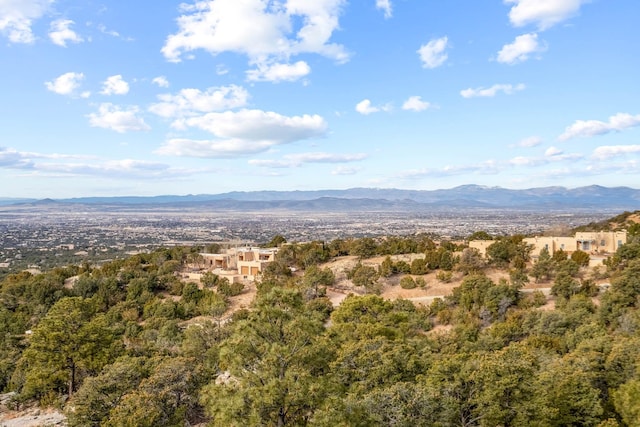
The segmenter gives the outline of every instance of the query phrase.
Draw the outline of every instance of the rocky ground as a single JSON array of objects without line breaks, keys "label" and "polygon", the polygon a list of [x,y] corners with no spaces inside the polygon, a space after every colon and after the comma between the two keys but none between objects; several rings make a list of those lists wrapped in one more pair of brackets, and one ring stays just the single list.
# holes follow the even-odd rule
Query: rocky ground
[{"label": "rocky ground", "polygon": [[15,393],[8,393],[6,394],[0,394],[0,427],[23,427],[66,426],[66,417],[60,412],[54,409],[33,407],[27,408],[23,408],[19,411],[11,409],[11,399]]}]

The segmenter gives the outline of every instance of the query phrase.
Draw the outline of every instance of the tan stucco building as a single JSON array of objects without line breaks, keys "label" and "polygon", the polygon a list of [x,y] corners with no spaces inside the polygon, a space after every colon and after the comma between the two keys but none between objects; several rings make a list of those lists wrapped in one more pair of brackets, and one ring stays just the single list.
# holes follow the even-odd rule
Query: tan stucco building
[{"label": "tan stucco building", "polygon": [[[627,231],[610,231],[592,232],[578,232],[572,237],[537,236],[524,239],[524,242],[532,246],[531,256],[535,258],[538,257],[541,251],[546,248],[552,256],[555,251],[562,250],[570,254],[578,249],[593,255],[601,255],[612,254],[621,246],[627,242]],[[492,240],[476,240],[469,242],[469,247],[477,249],[485,257],[486,253],[488,247],[496,241]]]},{"label": "tan stucco building", "polygon": [[278,250],[277,248],[267,248],[244,247],[228,249],[225,254],[212,254],[204,253],[200,254],[203,258],[206,269],[222,277],[227,277],[231,282],[242,280],[254,280],[261,275],[267,265],[275,260],[275,256]]}]

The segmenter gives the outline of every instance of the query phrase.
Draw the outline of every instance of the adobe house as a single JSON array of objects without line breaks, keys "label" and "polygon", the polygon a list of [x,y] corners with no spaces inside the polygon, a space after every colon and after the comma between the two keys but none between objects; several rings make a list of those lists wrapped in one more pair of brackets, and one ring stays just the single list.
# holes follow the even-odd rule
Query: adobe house
[{"label": "adobe house", "polygon": [[261,275],[267,265],[275,260],[275,256],[278,250],[277,248],[268,248],[243,247],[229,249],[225,254],[212,254],[204,253],[200,254],[204,260],[205,268],[222,277],[227,277],[230,281],[245,280],[254,280]]},{"label": "adobe house", "polygon": [[[627,233],[625,229],[621,231],[579,232],[572,237],[537,236],[523,239],[526,244],[532,245],[531,257],[537,258],[542,250],[546,248],[552,256],[555,251],[562,250],[570,254],[578,250],[584,251],[592,255],[602,255],[615,253],[620,246],[627,243]],[[481,255],[486,256],[487,248],[496,241],[493,240],[475,240],[469,242],[469,247],[477,249]]]},{"label": "adobe house", "polygon": [[611,253],[616,252],[618,248],[627,243],[627,234],[626,229],[622,231],[610,232],[582,232],[576,233],[575,237],[578,248],[579,249],[586,252],[603,253]]},{"label": "adobe house", "polygon": [[266,249],[260,248],[242,248],[237,249],[236,256],[237,268],[238,272],[244,279],[255,280],[256,277],[259,276],[267,265],[275,260],[277,249],[273,248]]}]

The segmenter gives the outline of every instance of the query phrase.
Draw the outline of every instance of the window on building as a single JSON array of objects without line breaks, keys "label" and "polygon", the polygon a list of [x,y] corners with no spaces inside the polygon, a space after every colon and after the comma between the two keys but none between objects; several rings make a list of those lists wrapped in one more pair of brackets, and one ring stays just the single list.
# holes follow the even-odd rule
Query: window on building
[{"label": "window on building", "polygon": [[600,246],[605,246],[606,244],[605,240],[603,238],[600,243]]},{"label": "window on building", "polygon": [[560,247],[561,250],[564,250],[565,249],[565,245],[563,244],[561,244]]},{"label": "window on building", "polygon": [[621,247],[622,245],[622,240],[618,240],[618,247]]}]

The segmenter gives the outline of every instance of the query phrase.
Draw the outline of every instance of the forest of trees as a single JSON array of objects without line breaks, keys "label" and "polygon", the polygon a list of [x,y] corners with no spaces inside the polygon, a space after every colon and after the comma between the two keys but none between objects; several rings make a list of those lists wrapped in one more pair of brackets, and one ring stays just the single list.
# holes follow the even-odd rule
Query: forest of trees
[{"label": "forest of trees", "polygon": [[[175,273],[198,255],[192,248],[168,248],[104,264],[59,267],[42,274],[14,273],[0,282],[0,390],[16,392],[11,403],[16,409],[31,402],[64,409],[70,426],[181,426],[201,423],[214,426],[608,426],[640,426],[640,243],[634,239],[619,249],[602,271],[590,272],[580,258],[560,253],[542,255],[532,265],[521,236],[502,237],[488,250],[488,261],[462,246],[447,242],[437,245],[426,236],[353,239],[285,245],[259,281],[257,296],[251,307],[225,317],[230,295],[243,291],[214,275],[206,276],[202,287],[182,281]],[[406,300],[386,300],[376,295],[378,278],[435,271],[464,274],[463,280],[450,296],[419,307]],[[378,269],[361,264],[348,272],[354,282],[361,280],[367,295],[347,297],[336,309],[324,295],[324,287],[334,282],[333,273],[319,264],[339,255],[388,256]],[[541,309],[547,300],[540,292],[524,293],[520,288],[529,281],[550,280],[556,308]],[[494,283],[485,273],[488,265],[508,271],[510,279]],[[391,254],[422,253],[421,263],[393,261]],[[596,274],[609,276],[611,287],[602,294],[592,283]]]}]

